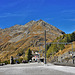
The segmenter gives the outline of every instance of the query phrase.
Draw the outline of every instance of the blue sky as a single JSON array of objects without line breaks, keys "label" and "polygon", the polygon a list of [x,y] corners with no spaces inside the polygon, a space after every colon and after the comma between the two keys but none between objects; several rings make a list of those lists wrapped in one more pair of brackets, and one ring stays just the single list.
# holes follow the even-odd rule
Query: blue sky
[{"label": "blue sky", "polygon": [[32,20],[38,21],[37,20],[41,19],[58,28],[66,33],[73,33],[71,32],[75,31],[75,0],[0,0],[0,28],[5,29],[3,28],[8,28],[15,25],[16,24],[23,25],[28,22]]}]

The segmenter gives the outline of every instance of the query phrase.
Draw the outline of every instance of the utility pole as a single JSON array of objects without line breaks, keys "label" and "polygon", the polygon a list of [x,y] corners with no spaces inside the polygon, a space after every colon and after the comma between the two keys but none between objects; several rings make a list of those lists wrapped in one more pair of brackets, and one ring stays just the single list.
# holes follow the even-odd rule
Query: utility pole
[{"label": "utility pole", "polygon": [[74,65],[73,53],[73,42],[72,44],[72,55],[73,63]]},{"label": "utility pole", "polygon": [[44,64],[46,64],[46,29],[45,32],[45,59]]}]

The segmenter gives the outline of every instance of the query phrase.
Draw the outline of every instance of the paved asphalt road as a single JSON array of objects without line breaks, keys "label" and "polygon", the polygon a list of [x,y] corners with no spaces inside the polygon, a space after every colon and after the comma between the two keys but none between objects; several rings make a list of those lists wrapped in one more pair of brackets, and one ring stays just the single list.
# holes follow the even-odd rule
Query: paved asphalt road
[{"label": "paved asphalt road", "polygon": [[58,66],[50,64],[45,65],[42,63],[43,64],[38,63],[40,64],[36,63],[32,63],[30,64],[18,64],[12,65],[0,66],[0,75],[75,75],[75,67],[59,66]]}]

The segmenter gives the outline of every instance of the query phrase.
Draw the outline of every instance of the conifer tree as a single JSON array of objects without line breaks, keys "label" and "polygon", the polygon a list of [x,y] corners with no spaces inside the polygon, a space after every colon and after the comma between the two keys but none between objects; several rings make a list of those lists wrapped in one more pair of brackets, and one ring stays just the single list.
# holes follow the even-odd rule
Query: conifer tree
[{"label": "conifer tree", "polygon": [[25,56],[25,59],[28,61],[32,59],[32,51],[29,49],[28,49]]}]

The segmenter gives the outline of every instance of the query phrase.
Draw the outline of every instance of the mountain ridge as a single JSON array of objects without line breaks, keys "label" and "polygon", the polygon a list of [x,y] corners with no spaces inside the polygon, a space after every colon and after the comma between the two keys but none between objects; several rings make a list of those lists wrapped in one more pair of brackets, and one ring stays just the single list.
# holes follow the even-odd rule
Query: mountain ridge
[{"label": "mountain ridge", "polygon": [[46,40],[46,42],[49,43],[53,41],[55,39],[61,35],[65,34],[65,33],[52,25],[51,25],[46,22],[42,20],[35,21],[33,20],[29,22],[24,25],[17,25],[16,23],[16,25],[9,28],[3,29],[0,31],[0,55],[2,62],[3,60],[7,60],[11,57],[9,56],[13,56],[16,57],[20,51],[26,52],[27,48],[31,48],[30,49],[35,51],[36,49],[38,52],[40,46],[40,49],[44,50],[44,30],[46,30],[46,35],[47,33],[46,37],[47,35]]}]

